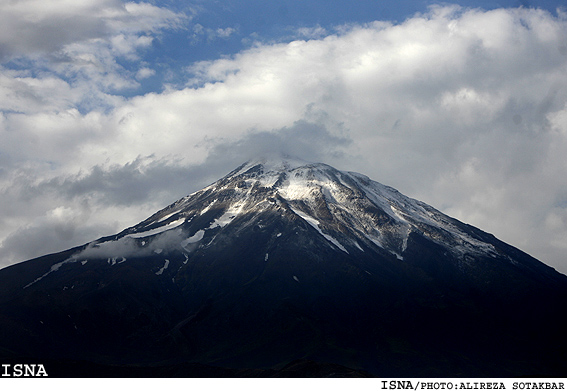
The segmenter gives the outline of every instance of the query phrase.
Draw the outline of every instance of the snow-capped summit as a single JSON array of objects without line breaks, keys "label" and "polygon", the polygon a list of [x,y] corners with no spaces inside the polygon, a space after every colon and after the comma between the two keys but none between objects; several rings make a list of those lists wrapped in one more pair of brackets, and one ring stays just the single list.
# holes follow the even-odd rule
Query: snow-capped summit
[{"label": "snow-capped summit", "polygon": [[[567,277],[490,234],[452,218],[427,205],[357,173],[338,170],[328,165],[272,156],[247,162],[212,184],[168,206],[131,228],[73,249],[35,259],[0,270],[0,362],[24,357],[55,362],[95,362],[111,373],[126,366],[145,367],[190,365],[192,372],[210,364],[224,376],[241,373],[233,368],[279,371],[297,365],[296,359],[309,360],[305,374],[311,376],[331,364],[330,372],[392,376],[557,376],[566,373],[565,360],[556,360],[554,355],[567,349],[561,318],[567,307]],[[538,319],[546,319],[545,328]]]},{"label": "snow-capped summit", "polygon": [[[98,252],[106,254],[109,246],[116,257],[125,257],[132,252],[151,252],[165,247],[164,242],[187,255],[204,243],[210,246],[229,224],[242,224],[244,219],[262,212],[272,211],[289,220],[303,220],[308,230],[324,239],[331,249],[353,255],[362,252],[374,252],[404,260],[410,234],[419,235],[440,246],[453,255],[461,268],[473,263],[474,257],[486,257],[514,262],[499,246],[492,236],[447,216],[428,205],[405,196],[394,189],[376,182],[361,174],[341,171],[323,163],[309,163],[298,159],[271,157],[246,162],[216,182],[197,192],[176,202],[137,225],[117,235],[91,244],[83,253],[75,254],[73,259],[78,261],[83,255],[96,256]],[[177,242],[169,240],[173,237],[177,238]]]},{"label": "snow-capped summit", "polygon": [[288,170],[315,163],[297,157],[293,157],[289,155],[281,154],[271,154],[252,159],[246,162],[230,173],[227,176],[237,175],[246,171],[253,167],[260,165],[262,166],[264,172],[279,172]]}]

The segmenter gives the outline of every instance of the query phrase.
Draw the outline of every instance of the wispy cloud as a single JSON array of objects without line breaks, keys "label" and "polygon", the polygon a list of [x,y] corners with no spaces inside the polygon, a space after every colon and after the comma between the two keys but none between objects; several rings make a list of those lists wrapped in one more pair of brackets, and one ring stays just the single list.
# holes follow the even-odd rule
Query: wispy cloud
[{"label": "wispy cloud", "polygon": [[328,35],[328,33],[326,29],[320,26],[317,26],[313,27],[302,27],[298,29],[297,30],[297,34],[299,38],[314,39],[320,39]]},{"label": "wispy cloud", "polygon": [[200,24],[195,24],[193,27],[193,33],[191,39],[194,45],[195,44],[203,40],[205,40],[210,43],[218,39],[226,39],[238,32],[238,29],[233,27],[219,28],[214,29],[212,28],[207,28]]}]

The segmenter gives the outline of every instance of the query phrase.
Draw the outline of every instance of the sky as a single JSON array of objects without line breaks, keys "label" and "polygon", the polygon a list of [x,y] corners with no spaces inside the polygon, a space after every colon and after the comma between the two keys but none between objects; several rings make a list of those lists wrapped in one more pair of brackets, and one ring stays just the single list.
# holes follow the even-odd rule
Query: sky
[{"label": "sky", "polygon": [[427,1],[315,0],[246,1],[180,0],[0,0],[0,267],[80,245],[132,226],[170,203],[215,181],[245,161],[263,154],[281,153],[363,174],[492,234],[567,274],[567,10],[562,1],[463,1],[452,3]]}]

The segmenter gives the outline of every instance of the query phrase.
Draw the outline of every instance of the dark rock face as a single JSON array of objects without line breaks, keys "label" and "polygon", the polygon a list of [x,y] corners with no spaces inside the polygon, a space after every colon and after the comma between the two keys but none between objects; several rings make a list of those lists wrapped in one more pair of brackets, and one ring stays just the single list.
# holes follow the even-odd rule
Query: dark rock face
[{"label": "dark rock face", "polygon": [[564,312],[567,308],[567,278],[528,255],[471,226],[466,225],[359,174],[338,171],[326,165],[304,165],[287,162],[257,162],[241,166],[211,186],[182,199],[132,228],[77,248],[31,260],[0,271],[0,362],[43,361],[58,376],[311,376],[567,376]]}]

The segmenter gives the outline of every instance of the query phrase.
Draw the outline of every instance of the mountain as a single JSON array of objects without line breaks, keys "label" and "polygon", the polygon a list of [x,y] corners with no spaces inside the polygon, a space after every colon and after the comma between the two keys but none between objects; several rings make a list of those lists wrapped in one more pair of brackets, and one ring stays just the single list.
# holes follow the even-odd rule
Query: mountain
[{"label": "mountain", "polygon": [[311,164],[295,160],[263,160],[245,163],[215,183],[176,202],[129,229],[73,249],[37,258],[0,270],[0,362],[43,362],[52,376],[461,376],[503,377],[512,376],[567,376],[564,312],[567,308],[567,277],[490,234],[452,218],[427,205],[357,173],[340,171],[324,164]]}]

